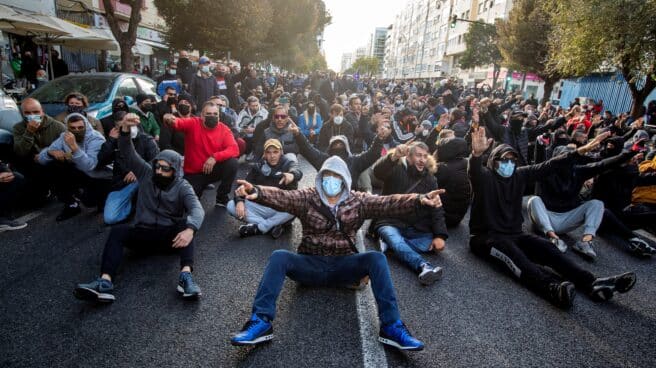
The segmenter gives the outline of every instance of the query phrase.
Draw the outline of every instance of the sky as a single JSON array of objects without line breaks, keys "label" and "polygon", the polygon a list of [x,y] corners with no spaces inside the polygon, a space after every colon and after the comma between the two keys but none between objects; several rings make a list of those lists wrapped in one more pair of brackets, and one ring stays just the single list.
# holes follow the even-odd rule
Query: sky
[{"label": "sky", "polygon": [[376,27],[386,27],[393,23],[395,15],[401,11],[408,0],[324,0],[327,8],[332,17],[332,22],[324,31],[324,48],[328,67],[338,72],[341,66],[341,55],[346,52],[354,52],[357,47],[366,46],[370,36],[374,31]]}]

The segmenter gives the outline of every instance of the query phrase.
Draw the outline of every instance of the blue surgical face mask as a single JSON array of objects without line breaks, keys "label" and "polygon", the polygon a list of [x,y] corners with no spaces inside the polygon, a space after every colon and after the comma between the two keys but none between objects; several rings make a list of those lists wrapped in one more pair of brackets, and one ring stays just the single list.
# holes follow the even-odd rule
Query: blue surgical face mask
[{"label": "blue surgical face mask", "polygon": [[326,195],[332,197],[337,196],[341,192],[342,186],[342,179],[336,177],[328,176],[324,176],[322,180],[322,187]]},{"label": "blue surgical face mask", "polygon": [[499,175],[505,178],[509,178],[514,173],[515,167],[515,163],[511,161],[500,161],[498,167],[496,171]]}]

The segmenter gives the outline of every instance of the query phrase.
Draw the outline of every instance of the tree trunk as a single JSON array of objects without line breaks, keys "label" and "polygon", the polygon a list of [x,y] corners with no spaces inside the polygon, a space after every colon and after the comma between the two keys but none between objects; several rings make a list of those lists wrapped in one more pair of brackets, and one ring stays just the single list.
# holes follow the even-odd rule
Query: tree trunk
[{"label": "tree trunk", "polygon": [[492,89],[493,91],[496,87],[496,86],[500,72],[500,65],[496,64],[493,64],[493,72]]},{"label": "tree trunk", "polygon": [[107,58],[108,54],[107,50],[101,50],[101,51],[98,57],[98,71],[100,72],[104,72],[108,71],[107,68]]},{"label": "tree trunk", "polygon": [[[632,97],[632,104],[630,113],[632,117],[637,118],[641,116],[641,109],[646,99],[649,95],[656,87],[656,81],[651,75],[647,77],[644,87],[640,90],[637,89],[636,82],[628,82],[629,87]],[[627,81],[630,77],[625,75],[624,77]]]},{"label": "tree trunk", "polygon": [[543,97],[541,100],[543,104],[545,101],[549,101],[551,100],[551,96],[553,89],[554,82],[555,83],[558,79],[554,78],[543,78],[545,84],[544,85],[544,92]]},{"label": "tree trunk", "polygon": [[524,94],[524,90],[526,81],[527,73],[526,71],[523,71],[522,81],[520,89],[520,93],[523,95]]},{"label": "tree trunk", "polygon": [[119,44],[120,45],[121,67],[122,71],[127,73],[132,72],[133,66],[133,62],[132,43],[127,40],[121,40]]}]

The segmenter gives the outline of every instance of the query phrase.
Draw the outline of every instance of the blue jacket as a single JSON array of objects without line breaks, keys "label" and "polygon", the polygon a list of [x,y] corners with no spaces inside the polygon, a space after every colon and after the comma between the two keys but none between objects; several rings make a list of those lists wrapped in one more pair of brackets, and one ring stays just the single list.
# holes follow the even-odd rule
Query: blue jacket
[{"label": "blue jacket", "polygon": [[299,128],[304,136],[309,137],[310,133],[310,129],[315,129],[315,135],[319,135],[320,130],[322,126],[322,120],[321,116],[317,113],[315,113],[314,118],[308,116],[308,121],[306,121],[306,114],[304,113],[298,116]]}]

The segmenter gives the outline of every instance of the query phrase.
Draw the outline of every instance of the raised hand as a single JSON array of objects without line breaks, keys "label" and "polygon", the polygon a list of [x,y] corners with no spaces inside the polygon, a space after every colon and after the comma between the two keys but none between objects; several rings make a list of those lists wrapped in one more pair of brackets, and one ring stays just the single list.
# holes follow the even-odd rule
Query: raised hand
[{"label": "raised hand", "polygon": [[486,136],[485,129],[480,127],[472,133],[472,155],[475,157],[479,157],[489,148],[493,141],[492,137],[488,139]]},{"label": "raised hand", "polygon": [[422,205],[431,207],[438,208],[442,207],[442,202],[440,196],[440,194],[444,194],[446,191],[443,189],[438,189],[428,193],[424,196],[421,199],[421,203]]}]

